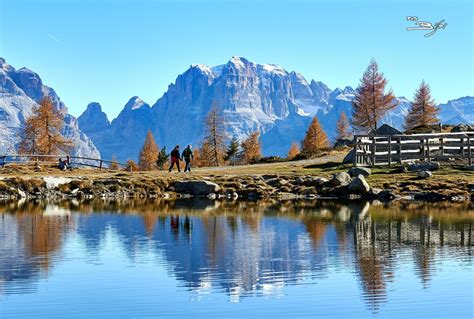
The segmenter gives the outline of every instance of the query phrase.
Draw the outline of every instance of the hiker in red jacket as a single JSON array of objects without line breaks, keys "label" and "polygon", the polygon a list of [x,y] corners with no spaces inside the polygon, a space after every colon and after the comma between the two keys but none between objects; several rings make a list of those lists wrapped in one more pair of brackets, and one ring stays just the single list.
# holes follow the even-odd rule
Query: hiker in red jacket
[{"label": "hiker in red jacket", "polygon": [[178,171],[179,172],[181,172],[180,167],[180,156],[179,145],[177,145],[172,151],[170,155],[171,157],[171,164],[169,170],[169,172],[171,172],[174,165],[176,163]]}]

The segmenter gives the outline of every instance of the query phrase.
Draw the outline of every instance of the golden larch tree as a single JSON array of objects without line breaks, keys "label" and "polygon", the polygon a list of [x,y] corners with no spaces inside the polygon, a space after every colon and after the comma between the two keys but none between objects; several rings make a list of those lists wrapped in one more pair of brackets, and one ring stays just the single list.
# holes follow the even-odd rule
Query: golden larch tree
[{"label": "golden larch tree", "polygon": [[341,112],[340,116],[337,123],[336,128],[337,137],[336,138],[337,140],[341,140],[350,138],[351,134],[350,129],[350,125],[345,112]]},{"label": "golden larch tree", "polygon": [[439,120],[438,116],[439,110],[431,96],[431,91],[429,85],[422,81],[418,89],[416,90],[412,104],[405,119],[405,129],[412,129],[419,126],[426,126],[438,124]]},{"label": "golden larch tree", "polygon": [[199,167],[208,167],[213,165],[215,157],[213,156],[215,155],[212,148],[208,142],[204,141],[200,148],[195,149],[193,152],[193,156],[194,158],[193,162],[194,166]]},{"label": "golden larch tree", "polygon": [[362,131],[375,131],[378,127],[381,118],[390,110],[396,107],[398,105],[391,89],[385,94],[385,88],[388,82],[378,68],[378,65],[373,58],[364,73],[356,92],[355,96],[352,102],[353,109],[351,122],[355,130]]},{"label": "golden larch tree", "polygon": [[144,144],[139,154],[139,166],[141,170],[153,170],[156,166],[156,162],[158,158],[159,151],[153,135],[150,130],[148,130]]},{"label": "golden larch tree", "polygon": [[139,169],[139,167],[134,160],[129,159],[128,161],[127,159],[126,166],[126,170],[132,172],[138,171]]},{"label": "golden larch tree", "polygon": [[32,111],[32,115],[26,119],[22,133],[22,139],[19,146],[19,151],[24,154],[29,153],[44,155],[57,155],[60,151],[69,152],[73,146],[72,142],[60,134],[64,124],[64,114],[59,110],[55,109],[50,97],[46,97],[41,100],[38,107],[34,107]]},{"label": "golden larch tree", "polygon": [[320,124],[317,117],[315,116],[312,121],[306,133],[306,135],[302,143],[301,152],[307,156],[313,156],[317,155],[321,152],[329,148],[329,142],[326,134]]},{"label": "golden larch tree", "polygon": [[111,160],[109,167],[110,169],[115,170],[119,170],[119,165],[115,154],[113,154]]},{"label": "golden larch tree", "polygon": [[213,103],[212,107],[207,116],[206,123],[206,134],[204,142],[209,149],[209,151],[206,155],[211,161],[211,165],[215,166],[219,166],[223,162],[223,158],[225,154],[226,146],[225,147],[226,134],[224,124],[224,119],[221,115],[218,109],[217,104]]},{"label": "golden larch tree", "polygon": [[295,158],[300,152],[300,150],[298,144],[295,142],[294,141],[291,145],[287,155],[287,158],[291,160]]},{"label": "golden larch tree", "polygon": [[260,132],[256,131],[252,133],[241,143],[241,161],[244,163],[251,163],[256,161],[261,158],[261,146],[259,140]]}]

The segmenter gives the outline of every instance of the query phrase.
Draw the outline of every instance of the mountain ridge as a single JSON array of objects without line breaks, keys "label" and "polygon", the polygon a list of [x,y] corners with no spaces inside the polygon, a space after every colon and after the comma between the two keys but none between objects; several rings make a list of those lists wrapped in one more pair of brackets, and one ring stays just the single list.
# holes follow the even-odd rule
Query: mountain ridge
[{"label": "mountain ridge", "polygon": [[44,85],[39,75],[33,71],[24,67],[17,70],[6,62],[4,58],[0,58],[0,154],[11,154],[16,153],[17,147],[20,141],[21,129],[26,118],[31,115],[32,109],[37,106],[42,99],[46,97],[50,98],[55,108],[64,114],[64,124],[61,134],[65,137],[74,141],[75,145],[72,151],[72,155],[95,158],[99,158],[100,154],[91,139],[83,132],[79,128],[78,120],[73,116],[67,113],[67,107],[60,99],[53,88]]},{"label": "mountain ridge", "polygon": [[[31,109],[45,96],[50,97],[55,107],[65,112],[63,135],[76,141],[75,155],[110,159],[114,155],[121,161],[136,159],[148,130],[152,131],[158,144],[169,149],[178,144],[191,144],[198,147],[205,135],[205,118],[213,105],[217,106],[226,121],[226,129],[229,139],[235,136],[241,140],[256,129],[260,132],[264,155],[285,155],[291,143],[301,141],[313,116],[317,116],[330,139],[334,141],[336,123],[342,111],[350,118],[355,90],[349,86],[331,89],[323,82],[313,79],[309,81],[296,71],[287,72],[283,67],[273,64],[258,64],[241,57],[232,57],[227,63],[216,66],[206,66],[202,64],[194,64],[178,76],[163,95],[153,104],[148,104],[137,96],[131,97],[116,118],[110,120],[98,102],[89,103],[86,109],[77,119],[68,113],[66,106],[52,88],[44,85],[39,75],[28,68],[15,69],[0,58],[0,153],[14,153],[17,147],[22,124],[31,113]],[[474,123],[474,96],[465,96],[440,105],[440,116],[442,124]],[[398,97],[399,106],[384,116],[382,122],[400,129],[411,102],[406,97]]]},{"label": "mountain ridge", "polygon": [[[335,126],[341,112],[345,112],[350,119],[355,90],[349,86],[332,90],[325,83],[313,79],[308,82],[301,74],[295,71],[288,72],[283,67],[273,64],[258,64],[241,57],[234,56],[227,63],[216,66],[208,66],[201,64],[192,64],[169,85],[167,90],[150,108],[153,124],[146,128],[151,130],[160,146],[165,146],[169,149],[177,144],[188,144],[199,145],[205,134],[204,123],[207,114],[213,104],[217,105],[224,117],[229,138],[235,136],[240,139],[245,138],[251,131],[260,130],[264,155],[285,155],[291,143],[301,141],[312,116],[317,115],[331,140],[335,138]],[[383,118],[382,122],[400,129],[411,102],[404,97],[396,98],[400,104]],[[459,99],[454,99],[452,111],[442,113],[442,121],[451,116],[452,122],[456,119],[469,120],[464,111],[460,111],[455,102]],[[144,140],[146,132],[143,128],[140,133],[129,137],[121,135],[127,146]],[[134,147],[134,153],[122,154],[132,158],[137,157],[139,146]],[[109,148],[103,156],[112,156],[113,149]],[[108,138],[113,144],[114,134],[108,134]],[[472,105],[470,99],[467,105]]]}]

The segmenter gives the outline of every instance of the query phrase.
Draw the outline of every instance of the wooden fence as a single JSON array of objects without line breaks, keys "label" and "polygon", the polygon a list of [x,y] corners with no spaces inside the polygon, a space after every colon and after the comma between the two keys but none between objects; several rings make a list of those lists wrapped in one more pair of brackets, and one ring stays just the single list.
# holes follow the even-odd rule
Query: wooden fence
[{"label": "wooden fence", "polygon": [[[23,154],[10,154],[6,155],[0,155],[0,167],[4,167],[8,164],[14,163],[17,164],[40,164],[44,163],[51,164],[58,164],[59,159],[66,160],[67,155],[45,155]],[[127,166],[126,164],[115,161],[93,158],[73,156],[69,156],[71,167],[90,167],[99,169],[108,168],[113,164],[116,164],[119,169]]]},{"label": "wooden fence", "polygon": [[354,166],[392,165],[394,163],[402,164],[400,163],[416,160],[424,160],[428,161],[437,160],[460,159],[465,159],[471,166],[474,158],[474,132],[465,132],[461,133],[420,134],[404,135],[380,136],[375,135],[354,135],[354,155],[353,162]]}]

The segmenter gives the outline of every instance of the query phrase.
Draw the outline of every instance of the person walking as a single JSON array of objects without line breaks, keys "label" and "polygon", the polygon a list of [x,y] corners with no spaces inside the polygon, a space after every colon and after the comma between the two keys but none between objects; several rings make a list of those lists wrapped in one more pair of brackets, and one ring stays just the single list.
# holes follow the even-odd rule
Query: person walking
[{"label": "person walking", "polygon": [[176,163],[178,171],[179,172],[181,172],[180,167],[180,163],[179,163],[181,158],[180,157],[179,145],[176,145],[176,146],[172,151],[170,155],[171,157],[171,164],[169,170],[169,172],[171,172],[173,168],[175,163]]},{"label": "person walking", "polygon": [[189,145],[183,150],[182,155],[183,160],[184,158],[185,163],[185,167],[184,172],[191,172],[191,161],[193,158],[192,147],[193,146]]}]

